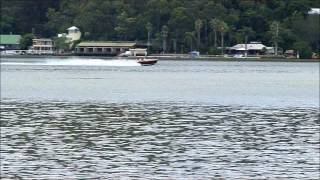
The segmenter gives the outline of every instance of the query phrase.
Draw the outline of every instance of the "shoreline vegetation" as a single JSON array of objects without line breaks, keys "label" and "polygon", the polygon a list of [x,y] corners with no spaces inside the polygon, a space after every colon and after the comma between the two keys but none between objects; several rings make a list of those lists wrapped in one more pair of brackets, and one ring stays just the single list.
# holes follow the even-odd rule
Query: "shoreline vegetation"
[{"label": "shoreline vegetation", "polygon": [[[133,0],[129,1],[121,0],[117,1],[109,0],[92,0],[88,1],[60,0],[33,1],[21,0],[2,0],[1,5],[1,34],[8,35],[21,35],[20,45],[22,50],[29,49],[33,44],[33,39],[53,40],[57,52],[72,52],[80,42],[92,42],[116,41],[123,42],[132,41],[148,47],[148,53],[185,53],[196,51],[204,55],[223,55],[228,47],[232,47],[238,44],[247,44],[251,42],[259,42],[266,46],[265,50],[260,48],[258,53],[256,49],[249,50],[245,48],[245,53],[242,46],[232,50],[250,55],[257,54],[271,54],[276,55],[285,54],[289,51],[303,59],[308,59],[314,56],[319,57],[319,20],[320,16],[318,12],[314,13],[311,9],[320,9],[320,1],[310,0],[297,0],[287,1],[271,0],[265,1],[257,0],[253,1],[215,0]],[[69,38],[69,30],[74,27],[79,27],[78,38]],[[213,57],[205,57],[210,59]]]}]

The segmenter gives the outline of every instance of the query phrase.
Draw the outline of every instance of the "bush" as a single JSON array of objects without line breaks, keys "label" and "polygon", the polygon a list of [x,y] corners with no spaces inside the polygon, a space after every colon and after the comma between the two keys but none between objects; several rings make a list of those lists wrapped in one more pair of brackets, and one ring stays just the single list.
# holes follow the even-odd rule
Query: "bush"
[{"label": "bush", "polygon": [[29,33],[24,35],[23,35],[20,40],[21,49],[25,50],[29,48],[28,47],[32,45],[32,39],[36,38],[35,37],[35,35],[31,33]]},{"label": "bush", "polygon": [[221,54],[221,50],[218,49],[214,47],[210,47],[208,53],[211,55],[220,55]]},{"label": "bush", "polygon": [[309,44],[304,41],[299,41],[293,44],[294,51],[295,49],[299,55],[301,59],[307,59],[311,58],[312,54],[312,50]]},{"label": "bush", "polygon": [[69,50],[69,43],[66,43],[66,38],[64,37],[56,37],[53,39],[56,49],[61,52],[64,52]]}]

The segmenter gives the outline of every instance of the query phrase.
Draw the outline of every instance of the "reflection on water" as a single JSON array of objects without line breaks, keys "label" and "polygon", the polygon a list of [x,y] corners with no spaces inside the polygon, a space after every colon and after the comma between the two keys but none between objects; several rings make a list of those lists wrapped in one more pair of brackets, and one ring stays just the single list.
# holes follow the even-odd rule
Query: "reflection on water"
[{"label": "reflection on water", "polygon": [[6,177],[12,177],[30,179],[109,179],[129,178],[134,179],[197,179],[219,178],[228,179],[317,179],[319,175],[319,112],[317,108],[272,108],[232,106],[219,106],[177,103],[136,103],[124,104],[53,102],[22,102],[3,100],[1,104],[1,176]]}]

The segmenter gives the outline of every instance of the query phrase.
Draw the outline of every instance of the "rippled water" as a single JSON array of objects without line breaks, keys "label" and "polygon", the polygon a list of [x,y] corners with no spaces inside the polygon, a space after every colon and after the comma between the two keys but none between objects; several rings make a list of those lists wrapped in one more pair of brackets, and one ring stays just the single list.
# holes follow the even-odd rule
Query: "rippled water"
[{"label": "rippled water", "polygon": [[113,62],[95,61],[95,65],[88,67],[86,63],[75,61],[58,62],[48,60],[44,62],[36,59],[27,61],[9,60],[1,65],[1,144],[0,149],[1,157],[1,177],[15,179],[195,179],[319,179],[320,162],[319,117],[319,69],[315,63],[222,62],[176,62],[164,61],[152,67],[131,66],[133,62],[120,62],[119,66]]},{"label": "rippled water", "polygon": [[165,179],[169,177],[173,179],[205,179],[215,177],[230,179],[236,178],[249,179],[285,179],[289,178],[302,179],[316,179],[319,175],[319,111],[315,108],[258,108],[222,106],[211,106],[192,104],[169,104],[156,102],[149,104],[115,104],[65,103],[61,102],[43,103],[6,101],[1,104],[2,111],[1,132],[1,155],[2,159],[1,174],[26,178],[62,179],[67,178],[83,179],[94,178],[120,178]]}]

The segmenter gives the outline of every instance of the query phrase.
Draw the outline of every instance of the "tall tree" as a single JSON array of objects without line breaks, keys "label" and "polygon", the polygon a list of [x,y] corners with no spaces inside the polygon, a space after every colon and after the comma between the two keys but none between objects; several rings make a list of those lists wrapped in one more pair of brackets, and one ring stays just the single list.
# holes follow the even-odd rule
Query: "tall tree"
[{"label": "tall tree", "polygon": [[137,18],[131,17],[124,11],[117,17],[117,22],[118,22],[115,28],[114,29],[117,33],[118,34],[120,39],[125,40],[132,40],[136,37],[134,37],[135,31],[136,25],[135,27],[136,19]]},{"label": "tall tree", "polygon": [[149,21],[146,25],[147,35],[148,40],[147,41],[148,51],[150,51],[150,41],[152,29],[152,25]]},{"label": "tall tree", "polygon": [[195,28],[197,35],[197,48],[199,52],[200,47],[201,33],[201,29],[203,25],[202,20],[198,19],[195,21]]},{"label": "tall tree", "polygon": [[185,38],[184,38],[186,43],[189,44],[190,48],[190,51],[194,50],[193,49],[193,40],[195,39],[194,32],[185,32]]},{"label": "tall tree", "polygon": [[228,32],[229,28],[227,24],[223,21],[220,21],[218,27],[219,33],[220,31],[221,39],[221,54],[224,55],[224,37],[226,32]]},{"label": "tall tree", "polygon": [[162,39],[162,43],[163,41],[162,45],[163,53],[166,53],[167,43],[167,39],[169,30],[167,26],[165,25],[163,26],[162,27],[161,33]]},{"label": "tall tree", "polygon": [[212,29],[214,36],[214,46],[216,49],[217,45],[217,33],[219,25],[219,23],[220,23],[218,19],[214,18],[212,19],[211,19],[209,23],[210,23],[210,28]]},{"label": "tall tree", "polygon": [[273,21],[270,26],[270,27],[272,34],[272,40],[274,44],[275,48],[275,55],[278,55],[278,49],[279,33],[279,22],[275,21]]},{"label": "tall tree", "polygon": [[190,14],[186,8],[182,7],[178,7],[174,9],[173,10],[170,15],[170,18],[168,22],[168,27],[173,30],[171,33],[170,37],[171,37],[176,40],[172,40],[174,44],[178,43],[183,44],[184,42],[184,36],[185,32],[190,31],[193,27],[193,21],[191,17],[190,18]]}]

